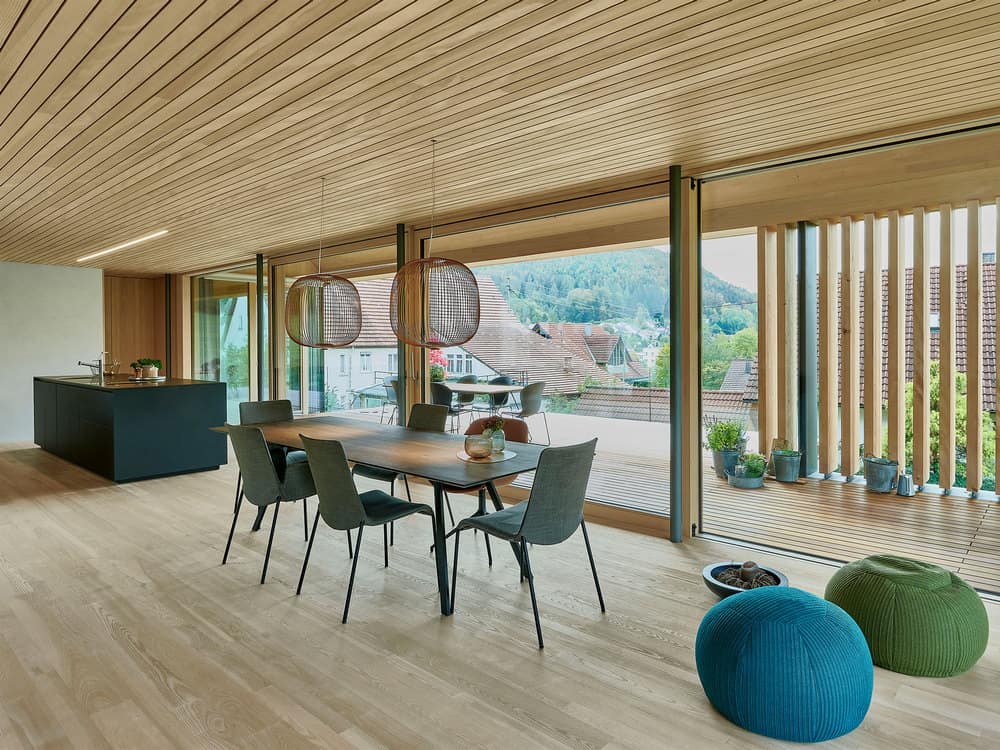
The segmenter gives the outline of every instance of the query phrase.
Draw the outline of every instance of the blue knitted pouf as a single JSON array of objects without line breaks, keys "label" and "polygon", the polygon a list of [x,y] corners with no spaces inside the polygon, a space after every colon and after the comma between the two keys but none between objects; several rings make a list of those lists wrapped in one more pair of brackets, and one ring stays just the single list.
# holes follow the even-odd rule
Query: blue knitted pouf
[{"label": "blue knitted pouf", "polygon": [[800,742],[820,742],[851,732],[862,722],[870,704],[873,688],[873,667],[870,652],[860,628],[842,609],[800,589],[768,587],[745,591],[717,603],[705,616],[697,633],[696,656],[698,674],[709,701],[728,719],[747,730],[772,738]]}]

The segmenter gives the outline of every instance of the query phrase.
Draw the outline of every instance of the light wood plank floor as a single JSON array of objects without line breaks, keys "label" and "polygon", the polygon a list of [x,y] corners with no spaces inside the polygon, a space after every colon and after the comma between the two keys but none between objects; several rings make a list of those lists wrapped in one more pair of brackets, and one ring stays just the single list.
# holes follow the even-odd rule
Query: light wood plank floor
[{"label": "light wood plank floor", "polygon": [[[681,546],[619,530],[592,526],[592,535],[610,612],[599,613],[580,537],[554,548],[537,548],[534,557],[547,648],[536,650],[527,587],[520,585],[508,549],[497,549],[497,563],[488,569],[482,541],[466,536],[454,618],[438,615],[428,522],[419,517],[398,524],[390,569],[382,569],[379,534],[365,540],[349,625],[339,623],[348,570],[345,535],[324,530],[316,544],[304,594],[293,596],[304,549],[301,510],[291,505],[280,512],[268,583],[257,585],[266,537],[248,532],[250,513],[241,518],[230,565],[219,566],[232,509],[235,469],[115,486],[33,448],[16,446],[0,454],[0,747],[93,748],[374,748],[494,747],[499,748],[755,748],[788,746],[743,732],[711,710],[694,671],[693,648],[697,624],[715,600],[700,582],[700,567],[713,560],[752,556],[786,570],[794,584],[819,594],[835,568],[701,540]],[[982,661],[966,675],[946,680],[916,679],[876,669],[875,700],[861,729],[829,745],[841,748],[994,748],[1000,746],[1000,608],[989,603],[993,642]],[[456,498],[456,510],[471,511],[471,498]]]}]

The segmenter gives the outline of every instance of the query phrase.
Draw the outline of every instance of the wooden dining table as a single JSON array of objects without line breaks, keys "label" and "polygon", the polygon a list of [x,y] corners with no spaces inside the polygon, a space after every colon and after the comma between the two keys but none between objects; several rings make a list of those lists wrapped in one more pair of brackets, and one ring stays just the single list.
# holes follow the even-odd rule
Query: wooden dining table
[{"label": "wooden dining table", "polygon": [[[516,454],[507,460],[488,463],[463,460],[458,454],[463,451],[464,437],[444,433],[430,432],[342,417],[325,415],[257,425],[269,443],[296,449],[304,448],[300,434],[311,438],[337,440],[342,443],[348,460],[425,479],[434,487],[434,546],[441,611],[445,615],[451,614],[448,561],[445,545],[444,487],[471,489],[485,486],[496,511],[503,508],[502,500],[494,484],[495,480],[534,470],[545,446],[507,441],[506,450]],[[520,565],[520,551],[512,544],[512,549]]]}]

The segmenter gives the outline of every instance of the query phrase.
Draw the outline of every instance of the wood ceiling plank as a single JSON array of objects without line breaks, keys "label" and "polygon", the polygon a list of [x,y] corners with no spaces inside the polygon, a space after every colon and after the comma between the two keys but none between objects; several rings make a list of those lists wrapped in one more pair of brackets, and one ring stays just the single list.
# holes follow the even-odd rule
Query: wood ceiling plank
[{"label": "wood ceiling plank", "polygon": [[6,90],[13,78],[19,71],[24,60],[31,51],[38,40],[44,33],[52,19],[59,10],[59,4],[42,0],[29,1],[27,7],[17,16],[14,27],[7,36],[0,52],[0,96],[6,96]]}]

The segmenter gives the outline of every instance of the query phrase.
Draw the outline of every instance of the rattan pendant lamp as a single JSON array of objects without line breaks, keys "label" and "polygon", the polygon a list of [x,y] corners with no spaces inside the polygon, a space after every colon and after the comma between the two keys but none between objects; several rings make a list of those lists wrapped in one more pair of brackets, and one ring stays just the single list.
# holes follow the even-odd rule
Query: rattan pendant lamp
[{"label": "rattan pendant lamp", "polygon": [[[390,320],[393,331],[399,340],[411,345],[437,349],[460,345],[470,340],[477,332],[480,320],[480,301],[478,285],[472,271],[460,262],[438,257],[427,257],[408,262],[397,271],[393,282],[390,299]],[[427,244],[428,255],[433,241],[436,192],[436,141],[432,140],[431,192],[432,196],[430,235]]]},{"label": "rattan pendant lamp", "polygon": [[288,336],[299,345],[312,348],[328,349],[349,345],[357,339],[361,332],[362,314],[360,297],[357,289],[351,281],[340,276],[322,273],[323,229],[325,206],[325,177],[321,182],[321,207],[319,252],[317,269],[318,273],[301,277],[292,284],[286,297],[285,316],[285,326]]}]

